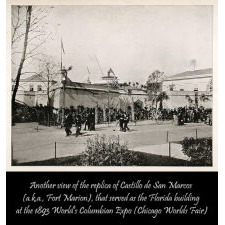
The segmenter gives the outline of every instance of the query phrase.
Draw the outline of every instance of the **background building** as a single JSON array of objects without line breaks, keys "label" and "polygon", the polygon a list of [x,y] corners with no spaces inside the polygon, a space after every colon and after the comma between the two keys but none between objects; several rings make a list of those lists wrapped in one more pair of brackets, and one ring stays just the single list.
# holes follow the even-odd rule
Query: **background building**
[{"label": "background building", "polygon": [[[57,82],[54,80],[49,80],[49,81],[39,74],[37,74],[20,80],[20,84],[17,92],[16,99],[18,101],[24,103],[29,106],[44,105],[42,106],[47,105],[48,99],[48,94],[49,94],[51,99],[53,94],[52,90],[57,86]],[[12,91],[14,87],[14,81],[12,81]],[[50,87],[48,91],[48,86]]]},{"label": "background building", "polygon": [[163,91],[205,91],[203,92],[207,91],[208,85],[210,81],[212,78],[212,69],[210,68],[208,69],[196,70],[192,71],[188,71],[171,76],[164,79],[162,87],[163,87]]},{"label": "background building", "polygon": [[188,71],[171,76],[164,79],[162,83],[162,87],[163,91],[166,91],[169,97],[168,101],[164,102],[164,105],[169,108],[175,108],[188,105],[192,106],[196,104],[195,103],[196,98],[198,98],[198,106],[203,106],[208,108],[212,108],[212,82],[213,72],[211,68],[206,69],[192,71]]}]

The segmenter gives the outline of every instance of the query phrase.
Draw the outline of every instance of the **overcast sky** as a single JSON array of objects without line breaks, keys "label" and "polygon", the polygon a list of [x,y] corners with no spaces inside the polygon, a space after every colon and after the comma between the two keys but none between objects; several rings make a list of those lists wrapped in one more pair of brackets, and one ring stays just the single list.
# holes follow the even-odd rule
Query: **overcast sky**
[{"label": "overcast sky", "polygon": [[101,72],[95,57],[97,57],[104,73],[107,74],[107,70],[111,67],[118,77],[120,81],[138,81],[142,83],[146,82],[148,74],[157,69],[164,72],[168,76],[191,69],[190,62],[192,59],[196,59],[197,63],[196,69],[202,69],[212,67],[212,8],[209,6],[54,6],[48,18],[48,23],[55,32],[54,40],[49,41],[46,45],[47,53],[60,57],[60,39],[62,35],[65,52],[63,56],[63,64],[67,66],[73,65],[73,70],[69,73],[69,77],[74,81],[84,82],[87,78],[87,66],[89,67],[91,81],[96,81],[101,79]]}]

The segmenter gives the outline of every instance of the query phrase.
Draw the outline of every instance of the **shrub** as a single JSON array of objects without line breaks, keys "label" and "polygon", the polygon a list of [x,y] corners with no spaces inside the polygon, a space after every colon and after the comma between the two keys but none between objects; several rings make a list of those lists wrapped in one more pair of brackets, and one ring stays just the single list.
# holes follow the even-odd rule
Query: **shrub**
[{"label": "shrub", "polygon": [[183,153],[189,157],[190,157],[190,161],[193,162],[194,165],[203,166],[208,166],[212,165],[212,138],[202,138],[200,139],[188,138],[186,136],[182,142],[182,149]]},{"label": "shrub", "polygon": [[87,142],[86,150],[82,153],[81,158],[81,164],[84,166],[126,166],[135,165],[136,161],[137,161],[136,157],[134,153],[128,150],[128,148],[127,144],[120,144],[118,138],[115,136],[111,136],[107,138],[106,136],[100,136],[96,135],[93,139],[88,139]]}]

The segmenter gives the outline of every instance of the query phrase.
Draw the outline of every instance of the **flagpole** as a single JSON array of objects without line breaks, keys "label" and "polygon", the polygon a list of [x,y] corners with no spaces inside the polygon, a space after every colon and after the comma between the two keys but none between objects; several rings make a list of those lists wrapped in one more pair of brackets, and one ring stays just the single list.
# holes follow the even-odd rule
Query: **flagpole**
[{"label": "flagpole", "polygon": [[87,69],[89,76],[90,74],[90,72],[88,67],[87,65]]},{"label": "flagpole", "polygon": [[61,39],[61,47],[60,50],[61,48],[60,54],[61,52],[61,70],[62,68],[62,36]]},{"label": "flagpole", "polygon": [[109,79],[107,83],[108,87],[108,128],[110,124],[110,118],[111,120],[110,115],[110,108],[109,95],[110,90],[109,89]]}]

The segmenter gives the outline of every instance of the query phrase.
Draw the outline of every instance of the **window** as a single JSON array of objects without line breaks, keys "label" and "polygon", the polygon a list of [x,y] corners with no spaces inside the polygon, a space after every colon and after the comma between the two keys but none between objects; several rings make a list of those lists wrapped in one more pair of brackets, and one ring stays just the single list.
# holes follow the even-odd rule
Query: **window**
[{"label": "window", "polygon": [[169,85],[169,91],[174,91],[175,89],[175,84],[173,83]]},{"label": "window", "polygon": [[180,91],[184,91],[184,89],[180,89]]},{"label": "window", "polygon": [[197,90],[198,92],[198,88],[194,88],[195,93]]},{"label": "window", "polygon": [[42,86],[40,85],[37,86],[37,91],[42,91]]},{"label": "window", "polygon": [[30,85],[30,91],[34,91],[34,89],[33,85]]}]

